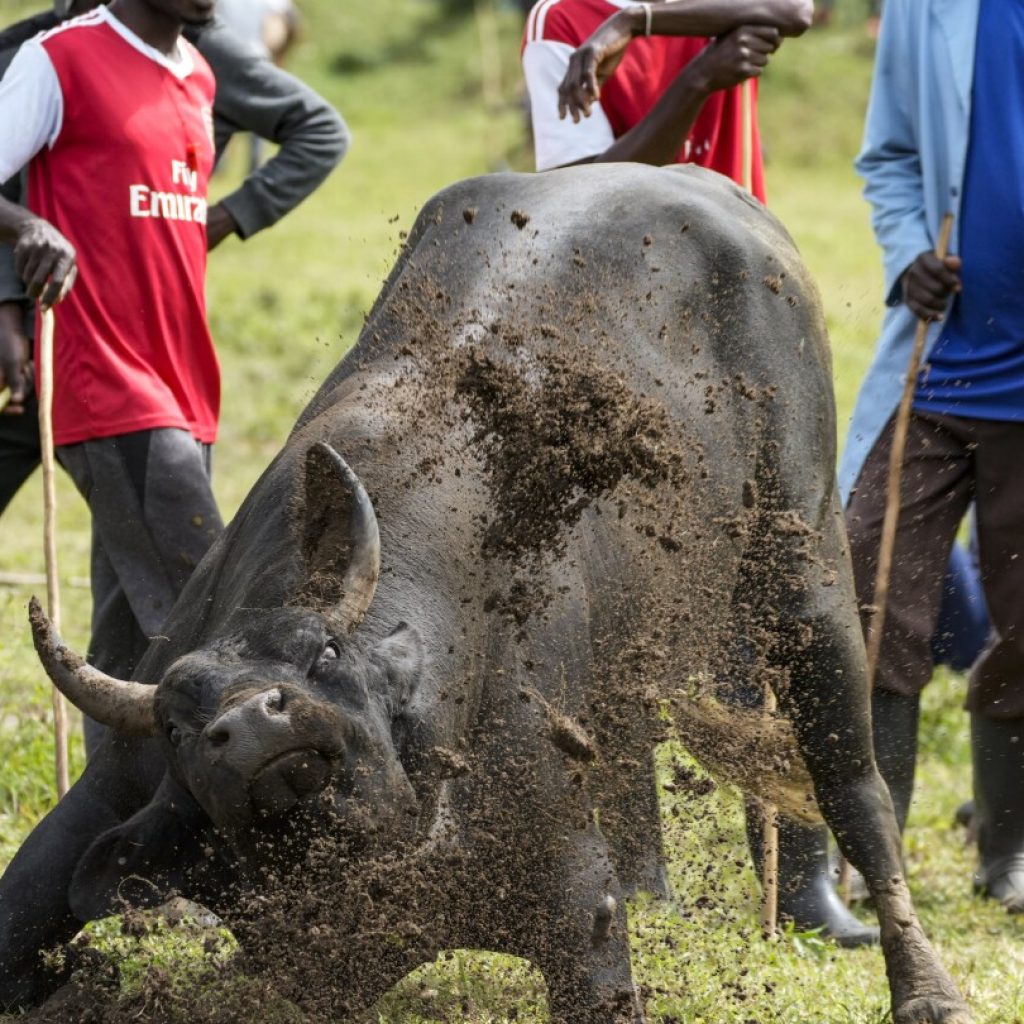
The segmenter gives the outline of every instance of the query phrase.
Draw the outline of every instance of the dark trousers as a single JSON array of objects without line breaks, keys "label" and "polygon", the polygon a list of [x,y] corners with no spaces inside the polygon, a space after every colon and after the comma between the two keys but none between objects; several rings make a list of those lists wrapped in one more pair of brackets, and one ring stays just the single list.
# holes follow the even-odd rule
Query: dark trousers
[{"label": "dark trousers", "polygon": [[36,397],[33,392],[26,402],[26,410],[23,414],[11,415],[0,415],[0,515],[4,511],[17,492],[41,462],[41,451]]},{"label": "dark trousers", "polygon": [[[159,634],[171,608],[193,570],[224,526],[210,485],[211,450],[181,429],[154,429],[60,447],[56,455],[89,505],[92,517],[91,582],[93,610],[87,661],[112,676],[129,679],[152,637]],[[0,416],[0,513],[41,460],[35,400],[30,410],[20,416]],[[91,755],[102,738],[103,728],[86,718],[86,749]]]},{"label": "dark trousers", "polygon": [[[930,642],[938,617],[947,562],[959,526],[972,500],[975,504],[982,586],[993,624],[988,645],[971,673],[967,709],[992,718],[1024,717],[1024,477],[1019,470],[1024,444],[1024,424],[912,413],[902,474],[901,507],[876,685],[903,696],[917,695],[930,679],[933,666]],[[886,494],[888,465],[894,427],[891,420],[865,462],[845,513],[860,608],[872,603]]]},{"label": "dark trousers", "polygon": [[91,581],[93,600],[92,634],[88,660],[103,672],[129,679],[151,638],[158,635],[173,604],[193,570],[223,527],[210,484],[210,447],[196,442],[185,430],[155,429],[61,447],[58,455],[89,506],[92,517]]}]

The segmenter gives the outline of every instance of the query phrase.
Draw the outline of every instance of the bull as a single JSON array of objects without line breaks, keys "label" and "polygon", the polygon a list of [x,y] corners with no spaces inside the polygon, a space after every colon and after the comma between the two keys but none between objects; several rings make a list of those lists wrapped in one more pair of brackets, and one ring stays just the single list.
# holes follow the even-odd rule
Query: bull
[{"label": "bull", "polygon": [[698,756],[728,761],[727,746],[756,752],[749,778],[784,775],[789,761],[763,744],[737,708],[716,731],[701,702],[771,684],[809,772],[820,811],[875,898],[897,1024],[963,1024],[968,1012],[919,926],[904,879],[892,804],[873,762],[861,634],[834,480],[835,435],[830,363],[820,301],[788,235],[768,212],[723,178],[700,170],[623,165],[471,179],[440,192],[421,212],[355,346],[328,378],[191,581],[130,682],[105,677],[64,646],[37,605],[31,611],[34,640],[52,682],[111,733],[72,790],[33,831],[0,880],[0,999],[30,1005],[54,983],[37,955],[123,902],[158,902],[174,892],[195,898],[231,922],[241,881],[267,894],[314,860],[315,836],[345,836],[335,864],[360,910],[327,909],[348,928],[329,959],[347,1014],[369,1004],[402,975],[446,948],[471,946],[523,955],[544,972],[553,1019],[574,1024],[641,1022],[644,1012],[631,978],[623,889],[652,883],[658,842],[644,809],[652,791],[651,750],[676,721]]}]

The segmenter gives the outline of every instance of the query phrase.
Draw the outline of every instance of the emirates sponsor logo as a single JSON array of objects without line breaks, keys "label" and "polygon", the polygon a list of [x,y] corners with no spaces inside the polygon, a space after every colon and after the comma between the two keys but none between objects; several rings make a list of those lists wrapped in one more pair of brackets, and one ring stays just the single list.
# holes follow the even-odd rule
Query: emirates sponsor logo
[{"label": "emirates sponsor logo", "polygon": [[155,190],[147,184],[133,184],[129,186],[129,208],[131,216],[137,218],[151,218],[195,223],[205,225],[207,221],[207,201],[205,197],[194,194],[198,187],[198,172],[185,161],[171,160],[172,184],[184,186],[189,192]]}]

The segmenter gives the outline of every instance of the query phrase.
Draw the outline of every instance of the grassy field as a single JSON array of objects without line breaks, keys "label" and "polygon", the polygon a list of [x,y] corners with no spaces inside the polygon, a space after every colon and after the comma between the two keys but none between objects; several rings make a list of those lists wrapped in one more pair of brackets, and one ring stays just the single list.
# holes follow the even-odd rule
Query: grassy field
[{"label": "grassy field", "polygon": [[[400,230],[409,226],[422,200],[453,179],[505,167],[528,168],[519,93],[517,13],[497,12],[499,61],[482,62],[475,20],[428,0],[378,0],[372,6],[305,0],[306,31],[291,68],[328,96],[345,115],[355,136],[350,156],[319,193],[277,228],[246,243],[228,241],[211,259],[208,299],[226,381],[222,438],[217,455],[216,490],[226,515],[232,513],[321,379],[353,340],[394,255]],[[887,1019],[887,987],[878,951],[840,952],[816,936],[789,934],[773,945],[759,939],[755,924],[758,890],[745,856],[736,793],[721,789],[694,805],[672,806],[676,796],[665,793],[672,854],[671,870],[683,913],[639,904],[634,915],[635,968],[653,1020],[669,1024],[877,1024]],[[850,0],[837,26],[786,45],[764,79],[762,108],[770,204],[791,230],[822,289],[832,340],[842,430],[880,318],[880,266],[851,164],[859,138],[872,54]],[[969,895],[973,856],[950,826],[954,808],[970,791],[962,679],[942,675],[927,693],[919,786],[907,838],[911,882],[926,924],[983,1024],[1024,1021],[1024,946],[1021,925]],[[24,611],[30,588],[0,588],[0,865],[53,802],[48,691],[32,653]],[[379,1022],[464,1021],[476,1023],[547,1020],[539,976],[514,961],[458,951],[403,984],[382,1002],[371,1019]],[[74,582],[88,576],[88,522],[82,502],[62,480],[60,553],[65,592],[65,633],[82,648],[88,631],[88,591]],[[24,490],[3,520],[0,572],[41,572],[38,478]],[[217,189],[229,189],[239,174],[237,154]],[[0,0],[5,21],[26,10],[23,4]],[[485,104],[481,71],[502,97]],[[81,767],[81,744],[76,734],[73,765]],[[718,895],[710,903],[700,898],[710,886]]]}]

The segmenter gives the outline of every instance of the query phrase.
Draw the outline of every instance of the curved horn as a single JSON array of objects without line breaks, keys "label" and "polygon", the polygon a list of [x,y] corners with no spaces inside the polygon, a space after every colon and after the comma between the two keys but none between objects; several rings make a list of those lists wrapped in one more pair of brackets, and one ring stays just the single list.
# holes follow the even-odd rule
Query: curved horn
[{"label": "curved horn", "polygon": [[122,681],[107,675],[91,666],[64,644],[37,599],[32,597],[28,608],[35,647],[43,666],[54,685],[78,708],[90,717],[122,734],[134,736],[152,736],[159,732],[155,709],[155,687],[138,682]]},{"label": "curved horn", "polygon": [[312,603],[340,630],[351,633],[358,625],[372,603],[380,573],[381,547],[377,519],[368,494],[356,475],[338,453],[326,442],[317,442],[308,449],[305,466],[305,530],[303,538],[303,551],[309,570],[309,577],[301,589],[300,599]]}]

